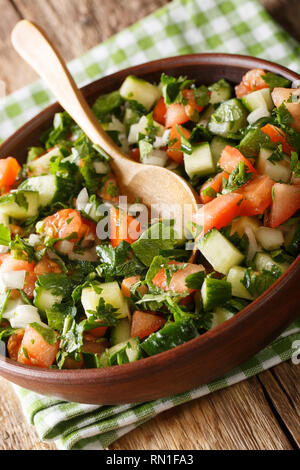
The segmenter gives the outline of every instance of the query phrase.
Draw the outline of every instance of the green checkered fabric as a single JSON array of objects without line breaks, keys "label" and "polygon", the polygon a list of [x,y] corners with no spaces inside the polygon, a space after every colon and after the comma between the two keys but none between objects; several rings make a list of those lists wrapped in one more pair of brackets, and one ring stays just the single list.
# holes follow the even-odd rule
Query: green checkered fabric
[{"label": "green checkered fabric", "polygon": [[[177,0],[91,50],[83,56],[70,64],[70,69],[78,84],[83,85],[102,76],[132,65],[163,57],[189,53],[210,52],[223,52],[253,55],[278,62],[300,73],[300,64],[299,60],[300,46],[285,31],[275,24],[257,0]],[[253,358],[225,376],[211,383],[180,395],[154,401],[149,403],[108,406],[83,405],[63,402],[15,387],[16,392],[20,398],[24,412],[30,423],[34,425],[40,437],[46,441],[55,440],[59,449],[104,449],[121,436],[160,413],[170,408],[239,382],[292,357],[299,363],[298,357],[300,344],[300,317],[279,338]],[[18,127],[53,101],[53,97],[42,82],[39,81],[14,93],[0,102],[0,137],[6,138]]]}]

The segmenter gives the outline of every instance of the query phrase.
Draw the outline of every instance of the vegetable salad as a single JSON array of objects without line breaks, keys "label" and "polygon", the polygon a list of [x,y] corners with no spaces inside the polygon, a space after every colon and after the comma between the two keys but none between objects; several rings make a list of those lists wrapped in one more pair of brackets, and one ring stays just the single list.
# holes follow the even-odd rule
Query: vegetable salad
[{"label": "vegetable salad", "polygon": [[[186,77],[172,77],[162,73],[159,85],[128,75],[119,90],[99,97],[94,104],[93,110],[103,128],[118,146],[133,159],[142,163],[163,166],[181,175],[193,186],[199,197],[199,207],[189,224],[190,238],[189,242],[177,236],[174,221],[157,219],[144,229],[134,215],[120,206],[118,182],[111,169],[109,156],[100,148],[94,145],[65,112],[55,115],[52,128],[42,135],[40,146],[29,149],[26,163],[22,167],[13,156],[0,161],[0,339],[5,342],[8,356],[23,364],[44,368],[74,369],[97,368],[120,365],[162,352],[188,341],[231,318],[272,285],[288,268],[300,252],[300,165],[298,155],[300,151],[300,92],[299,85],[265,70],[255,69],[246,73],[240,84],[235,87],[224,79],[207,86]],[[99,234],[99,227],[109,226],[110,239],[104,240]],[[196,248],[192,257],[190,248],[192,239]]]}]

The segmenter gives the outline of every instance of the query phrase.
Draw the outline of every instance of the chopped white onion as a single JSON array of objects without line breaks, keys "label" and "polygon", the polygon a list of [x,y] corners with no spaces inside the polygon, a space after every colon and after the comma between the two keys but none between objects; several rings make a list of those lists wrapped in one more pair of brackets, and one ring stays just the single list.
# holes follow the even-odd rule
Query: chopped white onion
[{"label": "chopped white onion", "polygon": [[16,310],[18,306],[20,306],[24,305],[23,300],[22,302],[21,298],[17,298],[19,299],[10,299],[6,302],[5,309],[3,314],[3,318],[9,320],[13,317]]},{"label": "chopped white onion", "polygon": [[76,202],[76,209],[79,211],[84,211],[87,204],[88,204],[89,200],[89,196],[88,192],[86,188],[83,188],[78,195]]},{"label": "chopped white onion", "polygon": [[12,328],[26,328],[29,324],[34,323],[41,323],[41,319],[37,308],[33,306],[29,305],[21,305],[19,306],[18,306],[10,319],[10,323]]},{"label": "chopped white onion", "polygon": [[251,124],[255,123],[258,119],[265,117],[269,117],[270,115],[270,113],[267,108],[263,107],[256,109],[248,115],[247,119],[250,125]]},{"label": "chopped white onion", "polygon": [[292,82],[291,88],[295,89],[300,87],[300,80],[296,80]]},{"label": "chopped white onion", "polygon": [[164,167],[166,165],[168,157],[167,156],[166,152],[161,150],[152,150],[149,154],[144,157],[143,158],[142,163],[148,165],[152,165]]},{"label": "chopped white onion", "polygon": [[168,144],[170,132],[170,130],[166,129],[168,130],[165,130],[162,136],[156,136],[155,140],[153,144],[154,149],[155,148],[159,148],[167,146]]},{"label": "chopped white onion", "polygon": [[250,261],[254,258],[255,255],[258,250],[258,246],[254,232],[250,226],[246,226],[248,227],[245,227],[245,233],[249,241],[248,251],[247,256],[247,260]]},{"label": "chopped white onion", "polygon": [[75,244],[67,240],[63,240],[59,242],[57,246],[58,251],[64,254],[68,255],[73,252],[74,245]]},{"label": "chopped white onion", "polygon": [[110,171],[109,165],[107,163],[99,161],[95,161],[93,164],[95,170],[97,174],[104,174],[102,175],[109,173]]},{"label": "chopped white onion", "polygon": [[29,237],[28,242],[29,245],[33,247],[37,246],[37,245],[41,244],[41,238],[40,236],[35,234],[31,234]]},{"label": "chopped white onion", "polygon": [[9,252],[9,247],[5,245],[0,245],[0,254],[5,254]]},{"label": "chopped white onion", "polygon": [[25,281],[26,271],[15,271],[13,272],[1,272],[0,275],[0,290],[2,291],[8,289],[23,289]]}]

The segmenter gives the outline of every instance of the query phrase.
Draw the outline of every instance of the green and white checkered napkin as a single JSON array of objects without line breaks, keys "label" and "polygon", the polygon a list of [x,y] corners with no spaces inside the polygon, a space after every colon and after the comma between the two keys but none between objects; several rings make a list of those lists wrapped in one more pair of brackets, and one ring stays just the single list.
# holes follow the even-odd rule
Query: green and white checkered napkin
[{"label": "green and white checkered napkin", "polygon": [[[82,57],[73,61],[70,65],[70,69],[79,84],[83,85],[105,74],[109,74],[125,67],[163,57],[189,53],[195,53],[213,51],[253,55],[278,62],[300,73],[299,53],[300,47],[284,30],[275,24],[257,0],[177,0],[91,50]],[[42,440],[55,440],[59,449],[103,449],[120,437],[161,412],[179,404],[189,401],[243,380],[292,357],[299,343],[300,337],[300,318],[271,345],[247,362],[224,377],[186,393],[148,403],[113,406],[84,405],[62,402],[52,398],[47,398],[15,387],[29,422],[34,425]],[[53,98],[43,83],[39,81],[10,95],[0,103],[0,137],[5,138],[17,128],[51,102]]]}]

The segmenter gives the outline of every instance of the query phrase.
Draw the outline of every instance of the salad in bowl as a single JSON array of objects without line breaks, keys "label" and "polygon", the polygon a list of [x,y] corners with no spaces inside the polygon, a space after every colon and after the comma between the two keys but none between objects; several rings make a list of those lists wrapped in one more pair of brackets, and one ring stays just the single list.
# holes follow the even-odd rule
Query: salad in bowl
[{"label": "salad in bowl", "polygon": [[198,210],[193,215],[184,234],[178,234],[175,220],[155,218],[145,225],[141,220],[139,201],[124,209],[118,183],[111,168],[109,156],[99,147],[94,146],[66,112],[56,113],[52,128],[42,134],[40,146],[29,149],[26,163],[22,167],[13,156],[0,160],[0,339],[5,342],[7,355],[22,364],[44,368],[72,369],[99,368],[120,365],[164,352],[191,340],[231,318],[264,292],[284,273],[300,252],[300,166],[298,155],[300,148],[300,90],[297,83],[262,69],[251,69],[244,75],[240,84],[235,87],[224,78],[207,87],[188,77],[175,77],[162,73],[160,83],[151,83],[134,76],[127,76],[119,90],[100,96],[93,105],[93,110],[103,128],[130,158],[145,164],[160,165],[178,173],[192,185],[199,198]]}]

